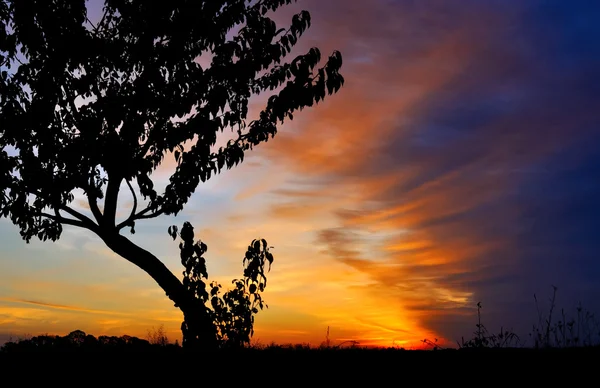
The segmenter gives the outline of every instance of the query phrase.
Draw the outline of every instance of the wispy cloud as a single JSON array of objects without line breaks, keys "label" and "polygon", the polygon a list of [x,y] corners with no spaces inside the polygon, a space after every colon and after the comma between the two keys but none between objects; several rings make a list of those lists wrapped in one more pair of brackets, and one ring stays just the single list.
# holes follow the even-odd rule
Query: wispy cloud
[{"label": "wispy cloud", "polygon": [[62,310],[92,314],[112,315],[121,316],[131,316],[131,314],[120,312],[112,311],[98,310],[74,306],[50,303],[40,301],[28,300],[13,298],[0,298],[0,301],[22,304],[31,305],[46,308]]},{"label": "wispy cloud", "polygon": [[[288,187],[272,191],[271,214],[283,224],[320,219],[314,240],[326,255],[366,275],[363,286],[354,286],[403,312],[402,320],[415,319],[420,330],[433,330],[453,340],[472,323],[474,304],[481,299],[497,308],[489,309],[491,320],[498,316],[522,327],[522,299],[543,291],[557,280],[569,285],[568,295],[581,295],[581,288],[566,276],[574,270],[566,261],[573,251],[565,246],[552,254],[554,263],[566,272],[544,271],[544,259],[533,252],[533,235],[561,230],[560,220],[544,225],[539,217],[567,204],[549,200],[552,194],[538,192],[535,184],[561,184],[560,158],[574,170],[595,154],[591,147],[580,148],[587,141],[597,141],[600,98],[593,81],[597,76],[598,50],[589,45],[586,33],[599,35],[590,25],[575,27],[570,35],[549,43],[544,34],[556,36],[549,21],[559,17],[565,24],[575,23],[573,8],[558,16],[536,2],[521,6],[499,2],[471,2],[461,10],[439,1],[413,2],[375,2],[368,9],[356,3],[330,5],[340,12],[322,10],[330,35],[318,30],[329,46],[340,47],[346,55],[344,73],[348,81],[342,93],[307,113],[261,152],[273,165],[289,171]],[[551,240],[544,240],[546,253],[558,248]],[[566,198],[579,194],[563,186]],[[508,315],[506,300],[516,311]],[[598,185],[588,184],[588,190],[598,190]],[[376,22],[374,15],[387,15]]]}]

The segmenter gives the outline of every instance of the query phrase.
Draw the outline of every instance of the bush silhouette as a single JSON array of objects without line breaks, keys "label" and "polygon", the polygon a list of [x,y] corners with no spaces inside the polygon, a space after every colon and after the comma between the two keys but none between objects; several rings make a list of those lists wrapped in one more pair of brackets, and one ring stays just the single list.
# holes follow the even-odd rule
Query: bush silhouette
[{"label": "bush silhouette", "polygon": [[157,329],[152,328],[152,330],[149,330],[147,334],[147,339],[149,343],[153,345],[166,346],[170,344],[170,342],[168,338],[164,329],[164,325],[160,325]]},{"label": "bush silhouette", "polygon": [[93,351],[125,351],[129,350],[142,351],[150,349],[151,345],[148,341],[134,337],[126,335],[120,337],[112,336],[100,336],[97,338],[80,330],[76,330],[65,336],[51,335],[45,335],[35,336],[29,339],[6,342],[2,348],[2,352],[9,353],[17,353],[65,351],[82,351],[86,352]]},{"label": "bush silhouette", "polygon": [[[182,324],[183,344],[194,347],[196,342],[202,341],[202,336],[206,333],[216,332],[217,346],[223,348],[239,348],[249,345],[253,334],[254,316],[267,305],[263,301],[261,294],[265,289],[267,284],[266,271],[270,270],[273,258],[265,239],[253,240],[249,246],[242,261],[244,267],[242,279],[234,279],[231,283],[235,286],[222,294],[222,285],[214,281],[207,285],[208,275],[204,256],[208,247],[201,241],[194,241],[193,226],[187,221],[180,230],[179,237],[183,240],[179,243],[181,262],[185,269],[183,273],[183,284],[187,291],[197,304],[196,310],[200,313],[195,316],[187,316]],[[175,226],[171,226],[168,231],[175,240],[179,229]]]}]

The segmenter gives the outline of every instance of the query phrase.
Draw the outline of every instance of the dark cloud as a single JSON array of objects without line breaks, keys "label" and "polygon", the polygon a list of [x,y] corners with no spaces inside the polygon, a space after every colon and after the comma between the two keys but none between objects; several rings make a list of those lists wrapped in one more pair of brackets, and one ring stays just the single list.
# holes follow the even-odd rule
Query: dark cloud
[{"label": "dark cloud", "polygon": [[[600,288],[592,284],[600,273],[600,265],[597,261],[600,245],[598,196],[600,192],[600,154],[599,150],[600,92],[598,88],[600,49],[589,36],[600,36],[600,28],[592,26],[586,12],[598,14],[596,5],[587,10],[568,8],[558,12],[550,12],[545,4],[538,7],[530,6],[509,34],[502,34],[489,41],[488,52],[504,52],[504,58],[474,57],[465,72],[446,87],[446,93],[434,95],[424,103],[427,114],[416,117],[412,123],[413,137],[399,136],[382,154],[396,153],[395,166],[418,163],[424,172],[406,185],[395,187],[385,194],[389,203],[425,184],[454,174],[438,188],[440,196],[455,197],[443,202],[458,205],[468,200],[473,203],[448,216],[431,216],[412,227],[428,232],[439,245],[450,245],[461,236],[468,236],[473,245],[499,241],[470,259],[474,268],[464,270],[462,289],[474,289],[477,300],[484,300],[494,314],[523,328],[527,325],[519,320],[533,304],[532,293],[549,293],[551,284],[558,284],[562,302],[574,304],[581,299],[599,309]],[[444,275],[437,280],[453,288],[460,287],[454,276]],[[439,319],[438,330],[444,330],[443,319]],[[467,280],[472,270],[477,280]],[[503,97],[502,86],[509,87]]]}]

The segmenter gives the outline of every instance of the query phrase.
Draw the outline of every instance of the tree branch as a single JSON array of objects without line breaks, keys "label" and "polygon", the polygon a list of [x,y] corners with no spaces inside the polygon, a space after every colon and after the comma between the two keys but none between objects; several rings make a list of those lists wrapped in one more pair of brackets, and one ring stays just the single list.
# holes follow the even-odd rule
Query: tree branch
[{"label": "tree branch", "polygon": [[94,33],[97,34],[105,19],[108,11],[108,9],[106,9],[105,8],[104,13],[100,21],[95,25],[92,23],[90,19],[86,16],[86,18],[87,22],[91,25]]},{"label": "tree branch", "polygon": [[134,203],[133,202],[133,207],[131,212],[128,218],[124,221],[120,223],[116,227],[118,231],[124,227],[130,224],[132,227],[135,220],[135,213],[137,209],[138,200],[134,190],[129,180],[126,180],[126,183],[130,190],[132,194]]},{"label": "tree branch", "polygon": [[[90,219],[90,218],[65,205],[60,204],[58,207],[53,207],[56,205],[47,205],[54,208],[56,216],[48,215],[51,217],[58,217],[66,221],[70,220],[60,216],[59,211],[60,210],[64,211],[72,216],[76,218],[79,223],[74,226],[84,227],[90,230],[94,230],[99,226]],[[27,190],[28,194],[32,194],[41,198],[45,198],[39,191],[33,191]],[[47,214],[40,212],[41,215],[48,216]]]},{"label": "tree branch", "polygon": [[99,225],[102,221],[103,216],[99,209],[97,202],[95,197],[88,193],[87,196],[88,200],[88,204],[93,215],[96,220],[96,221]]},{"label": "tree branch", "polygon": [[63,224],[75,226],[91,230],[93,231],[93,229],[90,229],[87,225],[82,222],[77,220],[69,219],[62,217],[59,215],[55,216],[47,213],[39,212],[40,216],[59,222]]},{"label": "tree branch", "polygon": [[88,217],[84,215],[65,205],[63,205],[58,208],[63,211],[64,211],[74,217],[85,225],[93,227],[97,227],[97,225]]},{"label": "tree branch", "polygon": [[75,103],[75,98],[76,98],[73,93],[67,86],[63,86],[62,88],[64,91],[65,97],[64,101],[67,103],[71,110],[74,118],[77,122],[78,126],[80,121],[80,116],[79,111],[76,106]]},{"label": "tree branch", "polygon": [[151,211],[152,210],[148,207],[134,215],[133,212],[128,219],[124,221],[117,225],[116,230],[120,230],[126,226],[137,220],[155,218],[163,214],[164,212],[162,208],[150,214],[145,214]]},{"label": "tree branch", "polygon": [[155,212],[147,215],[141,215],[135,219],[149,219],[157,217],[163,214],[164,212],[162,208]]},{"label": "tree branch", "polygon": [[124,179],[119,175],[117,175],[113,172],[112,176],[109,175],[109,178],[106,191],[104,209],[104,214],[102,219],[104,226],[111,228],[115,228],[115,222],[117,206],[119,192],[121,181]]},{"label": "tree branch", "polygon": [[129,180],[126,180],[126,184],[127,184],[131,192],[133,197],[133,202],[134,200],[132,211],[129,218],[131,218],[135,213],[137,209],[137,197],[133,188]]},{"label": "tree branch", "polygon": [[93,173],[93,167],[90,172],[89,181],[85,189],[86,195],[88,200],[88,204],[93,215],[98,225],[102,222],[103,215],[100,210],[97,203],[97,198],[94,194],[92,196],[93,188],[95,185]]}]

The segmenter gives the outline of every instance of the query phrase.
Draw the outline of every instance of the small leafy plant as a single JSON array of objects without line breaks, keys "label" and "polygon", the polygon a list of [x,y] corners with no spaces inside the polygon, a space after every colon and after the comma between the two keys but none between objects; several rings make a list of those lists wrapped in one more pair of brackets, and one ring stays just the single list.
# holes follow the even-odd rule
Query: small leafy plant
[{"label": "small leafy plant", "polygon": [[[233,279],[232,283],[234,287],[222,294],[222,285],[214,281],[208,283],[208,274],[205,260],[203,256],[207,250],[207,245],[201,241],[194,242],[193,226],[189,222],[185,222],[178,236],[183,240],[179,243],[181,262],[185,269],[183,273],[183,285],[196,304],[196,314],[190,315],[184,315],[184,320],[182,324],[183,342],[184,346],[214,340],[206,337],[212,334],[219,348],[241,348],[249,345],[254,332],[254,315],[267,306],[264,302],[261,293],[265,290],[267,283],[266,272],[270,271],[273,260],[273,256],[265,239],[253,240],[249,246],[242,262],[244,267],[242,279]],[[168,232],[175,241],[178,234],[178,226],[170,226]]]}]

